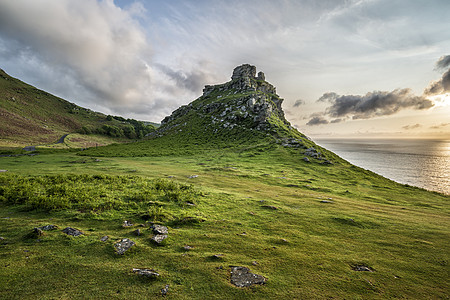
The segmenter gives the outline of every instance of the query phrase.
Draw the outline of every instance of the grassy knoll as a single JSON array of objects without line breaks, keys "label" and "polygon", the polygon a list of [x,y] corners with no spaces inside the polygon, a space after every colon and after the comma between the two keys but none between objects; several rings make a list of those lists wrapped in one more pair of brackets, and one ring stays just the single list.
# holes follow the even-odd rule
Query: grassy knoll
[{"label": "grassy knoll", "polygon": [[[223,149],[203,146],[194,151],[175,150],[169,156],[162,153],[171,147],[168,139],[166,148],[137,143],[139,151],[156,155],[151,157],[106,157],[121,147],[115,146],[77,153],[52,150],[33,156],[0,157],[0,169],[9,170],[0,174],[0,236],[4,238],[0,243],[0,299],[159,298],[161,288],[170,284],[167,299],[432,299],[446,298],[450,287],[448,282],[450,237],[449,222],[449,196],[395,183],[371,172],[353,166],[327,152],[334,165],[323,165],[316,161],[308,163],[294,150],[264,141],[255,146],[245,145]],[[239,289],[230,283],[230,266],[245,266],[268,279],[265,285]],[[149,221],[169,226],[169,238],[159,247],[150,241]],[[115,255],[113,244],[124,236],[134,240],[137,245],[122,256]],[[162,275],[153,281],[141,278],[131,272],[132,268],[153,268]],[[38,238],[31,235],[32,228],[47,224],[59,225],[59,229]],[[68,226],[80,229],[86,235],[79,237],[69,237],[60,231]],[[147,227],[122,227],[124,219]],[[359,272],[352,269],[356,265],[369,267],[374,272]],[[134,236],[132,231],[141,228],[142,236]],[[99,240],[105,234],[111,238],[105,242]],[[184,250],[183,245],[190,245],[194,249]]]}]

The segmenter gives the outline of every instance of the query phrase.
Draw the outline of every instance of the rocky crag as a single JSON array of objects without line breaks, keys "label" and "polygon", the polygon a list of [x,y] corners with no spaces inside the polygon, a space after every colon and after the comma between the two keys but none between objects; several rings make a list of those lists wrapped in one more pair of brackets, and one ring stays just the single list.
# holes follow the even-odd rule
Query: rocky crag
[{"label": "rocky crag", "polygon": [[[148,137],[155,138],[170,135],[187,136],[193,139],[199,135],[208,136],[212,139],[234,138],[234,140],[240,142],[249,137],[263,137],[285,147],[301,150],[302,153],[311,158],[329,162],[321,152],[320,148],[304,135],[296,130],[286,119],[282,107],[283,100],[276,92],[276,88],[266,80],[263,72],[256,73],[256,67],[248,64],[244,64],[235,68],[231,77],[231,81],[222,84],[205,86],[202,96],[187,105],[180,107],[162,121],[160,128]],[[307,157],[304,161],[310,161]]]}]

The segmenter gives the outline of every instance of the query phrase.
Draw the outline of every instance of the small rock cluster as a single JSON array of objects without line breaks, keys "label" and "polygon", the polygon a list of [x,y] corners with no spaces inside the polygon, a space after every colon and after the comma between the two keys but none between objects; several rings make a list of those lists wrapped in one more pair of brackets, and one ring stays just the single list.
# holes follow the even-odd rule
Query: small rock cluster
[{"label": "small rock cluster", "polygon": [[150,239],[157,244],[161,244],[168,236],[168,228],[165,226],[154,224],[151,228],[154,234],[154,236]]},{"label": "small rock cluster", "polygon": [[260,285],[265,284],[266,280],[266,278],[261,275],[255,274],[250,272],[250,271],[247,267],[237,266],[233,266],[235,267],[231,267],[231,283],[236,286],[239,287],[247,287],[255,284],[259,284]]}]

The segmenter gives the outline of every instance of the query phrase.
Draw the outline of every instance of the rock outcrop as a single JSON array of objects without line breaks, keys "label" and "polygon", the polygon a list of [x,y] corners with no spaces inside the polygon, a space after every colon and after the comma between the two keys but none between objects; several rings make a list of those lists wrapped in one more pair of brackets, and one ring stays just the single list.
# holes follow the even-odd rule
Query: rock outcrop
[{"label": "rock outcrop", "polygon": [[199,137],[203,141],[217,140],[221,142],[231,137],[236,142],[246,142],[249,137],[257,137],[263,139],[269,139],[282,146],[299,152],[314,160],[325,160],[325,156],[320,152],[318,147],[307,137],[295,129],[286,119],[282,107],[283,100],[276,92],[276,88],[267,81],[264,72],[259,72],[256,76],[256,66],[245,64],[234,68],[230,81],[222,84],[205,86],[202,96],[192,102],[177,109],[169,116],[163,119],[160,128],[147,137],[154,138],[176,135],[178,141],[182,140],[189,141]]},{"label": "rock outcrop", "polygon": [[248,64],[244,64],[235,68],[230,81],[226,83],[217,85],[209,85],[205,86],[201,97],[188,105],[183,106],[176,110],[161,122],[162,125],[155,135],[162,135],[173,128],[182,129],[185,124],[176,122],[181,117],[193,111],[201,117],[209,118],[212,124],[216,124],[223,128],[232,129],[236,127],[244,127],[247,129],[253,129],[262,130],[270,128],[269,120],[274,117],[280,121],[286,126],[290,126],[290,123],[286,120],[281,106],[283,101],[276,93],[276,88],[265,80],[265,76],[263,72],[259,72],[256,77],[256,67]]}]

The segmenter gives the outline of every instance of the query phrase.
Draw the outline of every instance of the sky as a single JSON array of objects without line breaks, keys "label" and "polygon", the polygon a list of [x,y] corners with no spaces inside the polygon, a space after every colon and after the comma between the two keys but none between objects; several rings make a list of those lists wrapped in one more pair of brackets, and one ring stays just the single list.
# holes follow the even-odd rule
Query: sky
[{"label": "sky", "polygon": [[277,89],[277,93],[284,99],[283,107],[287,119],[302,132],[313,138],[341,137],[450,138],[450,0],[173,0],[169,1],[81,0],[0,0],[0,67],[10,75],[81,106],[105,113],[148,121],[159,122],[177,108],[200,97],[204,86],[229,81],[234,67],[246,63],[255,65]]}]

